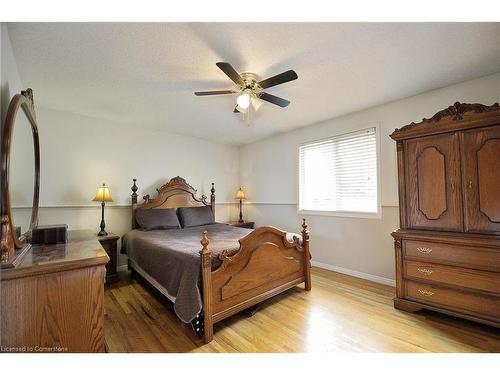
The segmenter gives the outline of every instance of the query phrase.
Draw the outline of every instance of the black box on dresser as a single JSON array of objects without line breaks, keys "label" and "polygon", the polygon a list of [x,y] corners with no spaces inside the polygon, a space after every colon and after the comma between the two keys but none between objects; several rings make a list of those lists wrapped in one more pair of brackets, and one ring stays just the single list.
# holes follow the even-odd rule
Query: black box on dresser
[{"label": "black box on dresser", "polygon": [[68,226],[65,224],[58,224],[56,225],[44,225],[35,227],[32,231],[32,235],[31,244],[36,245],[55,244],[66,243],[67,241],[67,232]]}]

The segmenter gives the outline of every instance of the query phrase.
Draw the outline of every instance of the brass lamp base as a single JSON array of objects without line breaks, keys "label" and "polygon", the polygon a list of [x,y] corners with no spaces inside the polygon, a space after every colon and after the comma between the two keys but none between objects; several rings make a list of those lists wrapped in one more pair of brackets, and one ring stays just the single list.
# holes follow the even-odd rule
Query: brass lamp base
[{"label": "brass lamp base", "polygon": [[105,202],[103,202],[101,203],[102,211],[102,217],[100,225],[100,232],[96,235],[101,236],[107,236],[108,234],[105,230],[104,212]]},{"label": "brass lamp base", "polygon": [[240,199],[239,202],[239,218],[238,223],[242,223],[244,222],[242,212],[242,199]]}]

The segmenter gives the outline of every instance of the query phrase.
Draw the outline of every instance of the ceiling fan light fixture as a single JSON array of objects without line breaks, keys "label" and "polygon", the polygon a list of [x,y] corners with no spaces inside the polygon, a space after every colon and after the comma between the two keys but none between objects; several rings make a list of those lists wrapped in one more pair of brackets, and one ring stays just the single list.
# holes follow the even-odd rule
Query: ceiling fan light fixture
[{"label": "ceiling fan light fixture", "polygon": [[249,91],[251,90],[245,90],[242,95],[238,96],[237,101],[238,107],[245,109],[246,109],[249,107],[250,103],[250,95]]},{"label": "ceiling fan light fixture", "polygon": [[[262,104],[262,101],[260,100],[251,100],[251,105],[253,109],[255,112],[258,111]],[[251,98],[253,99],[257,99],[259,98],[255,95]]]},{"label": "ceiling fan light fixture", "polygon": [[236,109],[235,113],[246,114],[248,112],[248,108],[243,108],[238,105],[237,105],[235,109]]}]

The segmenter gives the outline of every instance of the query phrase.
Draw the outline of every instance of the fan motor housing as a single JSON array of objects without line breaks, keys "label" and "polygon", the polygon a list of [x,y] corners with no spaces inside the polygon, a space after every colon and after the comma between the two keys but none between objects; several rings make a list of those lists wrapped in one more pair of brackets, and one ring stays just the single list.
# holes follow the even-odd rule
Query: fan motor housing
[{"label": "fan motor housing", "polygon": [[245,89],[258,90],[262,90],[262,88],[258,85],[259,79],[257,75],[253,73],[247,72],[243,73],[240,74],[240,75],[245,83],[246,87],[243,88]]}]

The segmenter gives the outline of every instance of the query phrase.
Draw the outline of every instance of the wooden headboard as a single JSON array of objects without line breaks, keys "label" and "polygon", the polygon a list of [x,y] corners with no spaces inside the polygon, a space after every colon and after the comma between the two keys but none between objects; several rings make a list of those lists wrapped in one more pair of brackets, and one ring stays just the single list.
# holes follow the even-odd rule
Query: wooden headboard
[{"label": "wooden headboard", "polygon": [[157,189],[157,196],[153,200],[148,193],[143,198],[144,202],[140,204],[137,203],[138,194],[137,193],[138,188],[136,184],[137,179],[133,178],[132,195],[132,229],[137,228],[137,224],[135,216],[135,209],[140,208],[154,209],[157,208],[174,208],[200,206],[210,206],[214,220],[215,220],[215,190],[214,183],[212,183],[210,199],[209,203],[206,196],[202,194],[201,198],[197,198],[196,194],[197,190],[187,183],[185,179],[179,176],[171,178],[169,182]]}]

